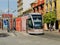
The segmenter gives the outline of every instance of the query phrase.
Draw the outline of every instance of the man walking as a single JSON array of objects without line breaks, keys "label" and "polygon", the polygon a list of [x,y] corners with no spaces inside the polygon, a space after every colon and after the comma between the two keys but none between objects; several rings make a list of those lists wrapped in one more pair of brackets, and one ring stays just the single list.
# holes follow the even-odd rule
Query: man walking
[{"label": "man walking", "polygon": [[10,32],[9,21],[7,19],[7,32]]}]

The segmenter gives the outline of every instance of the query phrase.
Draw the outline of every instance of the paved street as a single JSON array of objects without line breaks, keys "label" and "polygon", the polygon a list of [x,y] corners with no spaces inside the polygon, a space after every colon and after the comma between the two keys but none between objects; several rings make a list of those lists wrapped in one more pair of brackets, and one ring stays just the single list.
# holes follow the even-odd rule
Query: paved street
[{"label": "paved street", "polygon": [[[14,33],[7,33],[7,32],[2,31],[0,32],[0,35],[1,33],[7,33],[9,36],[6,37],[0,37],[0,45],[60,45],[60,36],[59,35],[54,35],[54,34],[52,34],[53,33],[48,31],[48,34],[46,30],[45,35],[29,35],[29,34],[27,34],[25,32],[23,33],[23,32],[20,32],[18,33],[18,32],[15,32],[15,34]],[[50,34],[51,33],[51,34]],[[16,35],[15,34],[16,34]],[[54,36],[53,35],[54,35]]]}]

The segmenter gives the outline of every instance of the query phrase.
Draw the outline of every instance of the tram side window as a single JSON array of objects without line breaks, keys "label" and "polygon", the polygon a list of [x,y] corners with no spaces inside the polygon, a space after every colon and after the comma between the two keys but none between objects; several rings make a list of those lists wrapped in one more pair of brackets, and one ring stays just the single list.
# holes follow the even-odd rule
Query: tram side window
[{"label": "tram side window", "polygon": [[33,28],[33,24],[31,19],[32,18],[28,19],[28,26],[31,28]]}]

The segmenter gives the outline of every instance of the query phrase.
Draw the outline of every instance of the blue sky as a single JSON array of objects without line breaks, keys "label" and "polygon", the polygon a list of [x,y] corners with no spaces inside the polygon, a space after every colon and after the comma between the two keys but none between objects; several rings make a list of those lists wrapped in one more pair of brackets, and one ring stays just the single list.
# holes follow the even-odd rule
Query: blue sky
[{"label": "blue sky", "polygon": [[[10,12],[11,14],[13,10],[17,10],[17,0],[9,0],[9,6]],[[4,10],[2,11],[7,12],[8,6],[8,0],[0,0],[0,10]],[[17,15],[17,11],[14,13],[12,14]]]}]

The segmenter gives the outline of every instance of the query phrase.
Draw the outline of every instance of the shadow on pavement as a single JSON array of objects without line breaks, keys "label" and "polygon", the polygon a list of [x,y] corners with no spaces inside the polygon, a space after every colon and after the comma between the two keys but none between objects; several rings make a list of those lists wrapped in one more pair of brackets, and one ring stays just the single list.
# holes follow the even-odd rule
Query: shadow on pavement
[{"label": "shadow on pavement", "polygon": [[46,33],[42,33],[40,34],[28,34],[30,35],[39,36],[40,35],[44,35]]},{"label": "shadow on pavement", "polygon": [[4,33],[0,33],[0,37],[8,37],[9,35],[10,34]]}]

